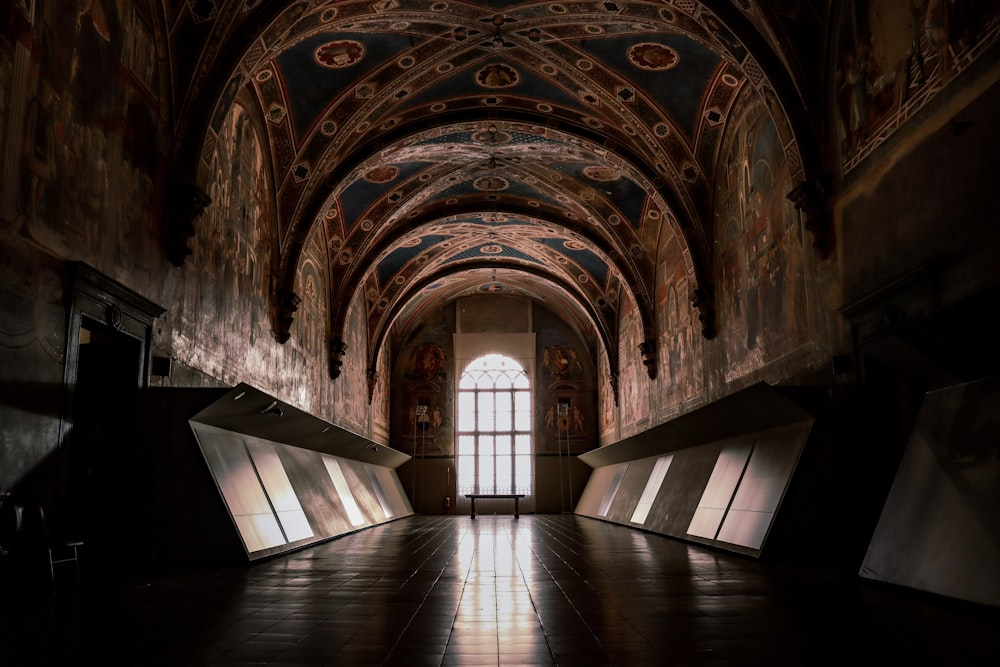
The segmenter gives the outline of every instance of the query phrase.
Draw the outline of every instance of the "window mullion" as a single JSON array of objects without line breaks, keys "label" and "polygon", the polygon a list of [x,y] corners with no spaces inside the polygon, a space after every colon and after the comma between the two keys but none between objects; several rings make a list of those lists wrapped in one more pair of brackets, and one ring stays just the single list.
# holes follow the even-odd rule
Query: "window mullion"
[{"label": "window mullion", "polygon": [[510,450],[510,456],[511,478],[510,483],[512,492],[517,493],[518,489],[518,483],[516,469],[516,458],[515,454],[516,411],[516,406],[514,390],[515,382],[508,394],[508,399],[511,413],[510,432],[509,436],[511,445]]}]

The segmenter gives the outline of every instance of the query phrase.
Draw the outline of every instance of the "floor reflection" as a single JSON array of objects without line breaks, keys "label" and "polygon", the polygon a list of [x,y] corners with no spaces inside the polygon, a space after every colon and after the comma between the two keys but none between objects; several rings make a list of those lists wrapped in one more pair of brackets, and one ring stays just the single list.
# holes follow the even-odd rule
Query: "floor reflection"
[{"label": "floor reflection", "polygon": [[194,571],[136,581],[84,585],[82,591],[50,597],[45,589],[25,599],[0,599],[0,619],[7,635],[3,664],[175,664],[236,665],[269,663],[291,665],[601,665],[842,664],[862,654],[892,662],[992,663],[998,648],[993,636],[1000,612],[873,584],[860,579],[772,565],[572,515],[484,516],[472,521],[467,517],[412,517],[367,530],[272,560],[233,568]]}]

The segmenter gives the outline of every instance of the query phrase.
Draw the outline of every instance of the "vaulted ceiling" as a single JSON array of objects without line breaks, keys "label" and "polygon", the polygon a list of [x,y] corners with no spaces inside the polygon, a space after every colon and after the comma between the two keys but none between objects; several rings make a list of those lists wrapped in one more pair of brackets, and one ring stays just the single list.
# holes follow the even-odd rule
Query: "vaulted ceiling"
[{"label": "vaulted ceiling", "polygon": [[794,83],[796,64],[782,46],[769,19],[749,2],[483,2],[380,0],[357,2],[204,1],[177,3],[172,16],[175,81],[188,81],[176,99],[176,123],[183,148],[175,157],[177,173],[193,172],[200,156],[211,149],[215,126],[243,87],[256,101],[268,135],[281,250],[275,266],[277,295],[295,293],[296,266],[308,237],[322,227],[329,251],[330,329],[333,341],[343,333],[348,307],[359,289],[367,296],[370,363],[374,364],[380,343],[401,312],[412,316],[467,294],[516,294],[538,300],[603,344],[615,363],[620,289],[638,310],[648,339],[652,338],[657,251],[667,234],[677,237],[703,302],[711,297],[713,200],[720,143],[735,101],[748,87],[771,97],[781,138],[801,175],[812,158],[803,102]]}]

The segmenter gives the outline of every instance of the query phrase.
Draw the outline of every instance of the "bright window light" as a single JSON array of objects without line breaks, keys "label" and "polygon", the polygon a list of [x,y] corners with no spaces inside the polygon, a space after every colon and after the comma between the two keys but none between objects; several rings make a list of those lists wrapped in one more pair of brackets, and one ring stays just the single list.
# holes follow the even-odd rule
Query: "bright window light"
[{"label": "bright window light", "polygon": [[530,494],[532,487],[531,425],[531,401],[530,382],[522,367],[512,358],[497,354],[489,354],[472,361],[466,368],[459,381],[457,424],[458,428],[457,481],[459,494],[484,493],[507,493]]}]

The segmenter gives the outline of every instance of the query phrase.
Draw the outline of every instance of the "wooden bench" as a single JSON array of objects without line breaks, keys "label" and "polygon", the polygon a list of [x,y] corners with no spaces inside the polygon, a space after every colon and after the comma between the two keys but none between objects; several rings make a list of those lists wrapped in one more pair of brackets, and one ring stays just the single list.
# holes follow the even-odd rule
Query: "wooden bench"
[{"label": "wooden bench", "polygon": [[525,497],[525,494],[465,494],[465,497],[471,499],[471,518],[475,520],[476,516],[475,504],[477,499],[483,498],[492,499],[514,499],[514,518],[519,519],[519,499]]}]

